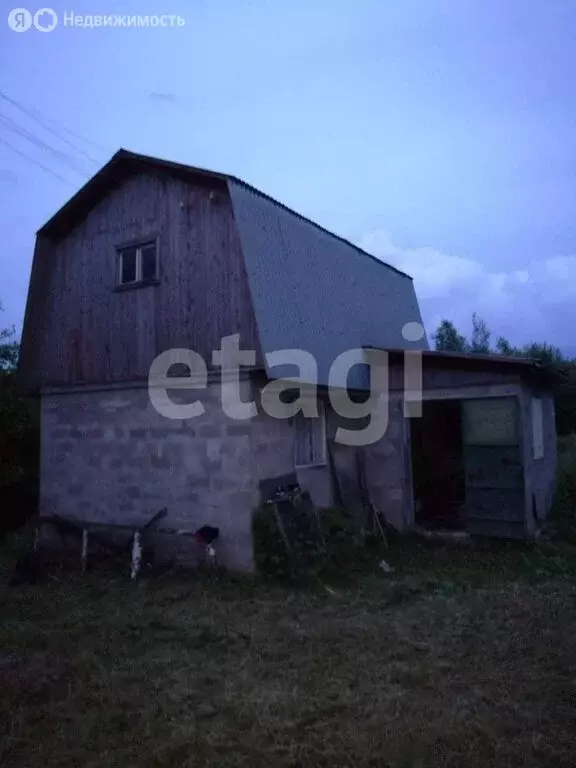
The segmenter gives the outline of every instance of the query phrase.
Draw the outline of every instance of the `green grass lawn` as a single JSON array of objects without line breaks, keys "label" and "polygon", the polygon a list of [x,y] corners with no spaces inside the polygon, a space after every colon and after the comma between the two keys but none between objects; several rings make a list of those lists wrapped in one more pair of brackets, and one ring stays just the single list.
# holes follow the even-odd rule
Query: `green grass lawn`
[{"label": "green grass lawn", "polygon": [[144,578],[136,583],[101,573],[61,574],[38,586],[8,588],[5,576],[9,558],[4,560],[0,598],[0,764],[6,768],[66,767],[241,766],[450,766],[466,768],[477,766],[575,766],[576,758],[576,559],[571,553],[537,553],[524,546],[485,546],[473,549],[423,548],[408,543],[393,545],[387,555],[396,572],[363,577],[353,583],[299,591],[255,582],[207,582],[185,577]]}]

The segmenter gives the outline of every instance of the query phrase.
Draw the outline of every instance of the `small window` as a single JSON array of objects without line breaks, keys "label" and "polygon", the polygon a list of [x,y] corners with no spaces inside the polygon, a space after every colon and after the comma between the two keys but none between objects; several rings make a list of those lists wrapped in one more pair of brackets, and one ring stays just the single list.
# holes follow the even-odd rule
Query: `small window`
[{"label": "small window", "polygon": [[150,281],[156,279],[156,263],[157,259],[156,248],[156,244],[154,243],[141,247],[141,279],[145,281]]},{"label": "small window", "polygon": [[128,285],[142,283],[150,283],[157,279],[157,243],[154,241],[123,248],[118,251],[119,258],[118,279],[120,285]]},{"label": "small window", "polygon": [[137,248],[126,248],[121,253],[121,284],[137,282],[137,270],[136,266],[137,262]]},{"label": "small window", "polygon": [[315,417],[305,417],[301,411],[293,417],[294,439],[294,462],[296,467],[304,467],[324,465],[326,461],[325,415],[322,403],[319,403],[319,415]]}]

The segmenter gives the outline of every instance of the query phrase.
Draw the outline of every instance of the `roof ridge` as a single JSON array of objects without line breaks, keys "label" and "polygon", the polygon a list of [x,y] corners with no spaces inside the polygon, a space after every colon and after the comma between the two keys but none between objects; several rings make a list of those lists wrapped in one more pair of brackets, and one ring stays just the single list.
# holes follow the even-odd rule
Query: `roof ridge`
[{"label": "roof ridge", "polygon": [[279,207],[339,241],[340,242],[352,248],[356,251],[374,260],[379,264],[390,269],[400,275],[413,281],[413,277],[407,273],[388,263],[367,251],[351,241],[337,234],[310,218],[302,214],[266,193],[239,178],[229,175],[228,180],[241,185],[258,195],[268,200]]},{"label": "roof ridge", "polygon": [[121,149],[120,151],[129,156],[151,162],[156,162],[168,164],[173,164],[190,170],[215,176],[242,185],[256,194],[266,199],[302,220],[312,225],[318,229],[359,252],[375,260],[380,264],[389,268],[399,274],[413,280],[412,276],[367,251],[356,244],[328,229],[314,220],[299,212],[265,192],[240,178],[232,174],[215,171],[185,164],[177,163],[152,156],[142,155]]}]

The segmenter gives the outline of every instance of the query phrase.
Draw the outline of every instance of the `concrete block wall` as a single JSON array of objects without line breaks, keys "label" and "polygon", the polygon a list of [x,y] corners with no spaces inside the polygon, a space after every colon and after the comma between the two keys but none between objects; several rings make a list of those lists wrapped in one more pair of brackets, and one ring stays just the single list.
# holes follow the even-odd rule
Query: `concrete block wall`
[{"label": "concrete block wall", "polygon": [[211,385],[202,400],[206,410],[201,416],[187,420],[170,420],[159,414],[152,405],[146,388],[87,391],[42,396],[41,478],[41,514],[56,512],[66,517],[101,522],[111,522],[130,525],[143,523],[165,505],[168,509],[167,526],[194,529],[208,523],[220,528],[219,555],[226,565],[236,570],[251,570],[253,566],[251,531],[251,514],[257,497],[251,455],[250,422],[234,421],[224,414],[220,405],[218,385]]},{"label": "concrete block wall", "polygon": [[[205,392],[169,393],[172,400],[180,404],[200,399],[206,411],[193,419],[168,419],[155,411],[145,387],[59,392],[42,396],[41,477],[41,513],[95,522],[142,525],[163,506],[169,509],[163,524],[173,528],[195,529],[206,523],[220,528],[218,552],[223,564],[234,570],[251,570],[253,566],[251,523],[253,510],[259,502],[259,481],[294,471],[293,430],[291,421],[274,419],[259,408],[256,417],[241,422],[223,413],[219,383],[211,383]],[[366,449],[368,478],[375,503],[392,525],[403,530],[409,523],[406,471],[406,445],[402,403],[392,400],[388,432],[380,442]],[[326,507],[334,502],[329,461],[323,466],[297,470],[298,478],[317,506]],[[186,560],[186,540],[157,536],[164,554],[178,553],[178,560]],[[242,381],[242,400],[258,399],[255,385],[248,380]],[[327,432],[331,435],[337,422],[327,405]]]},{"label": "concrete block wall", "polygon": [[391,398],[389,402],[389,419],[387,431],[381,440],[365,448],[366,478],[372,501],[388,523],[399,531],[404,531],[413,526],[413,515],[410,484],[410,468],[408,452],[407,430],[409,426],[403,414],[403,401],[399,398]]},{"label": "concrete block wall", "polygon": [[[219,383],[213,383],[203,392],[184,393],[170,392],[171,400],[181,404],[199,399],[206,409],[202,415],[191,419],[168,419],[155,411],[145,387],[65,392],[42,395],[41,465],[41,513],[95,522],[140,525],[165,505],[169,514],[161,524],[174,528],[195,529],[204,524],[220,527],[218,554],[223,563],[231,569],[248,571],[253,568],[251,525],[252,511],[259,502],[258,481],[294,471],[292,422],[272,418],[260,409],[253,419],[242,421],[232,419],[222,411]],[[329,467],[298,470],[298,478],[318,506],[328,506],[332,500]],[[184,562],[189,548],[185,539],[157,535],[161,557],[177,556],[178,562]],[[252,383],[246,379],[242,384],[241,398],[245,401],[256,395]]]}]

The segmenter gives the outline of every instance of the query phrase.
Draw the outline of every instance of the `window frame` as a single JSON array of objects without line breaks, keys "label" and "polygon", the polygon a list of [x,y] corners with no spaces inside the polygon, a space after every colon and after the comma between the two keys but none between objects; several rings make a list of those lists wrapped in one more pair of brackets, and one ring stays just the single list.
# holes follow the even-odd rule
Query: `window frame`
[{"label": "window frame", "polygon": [[[327,464],[327,448],[326,425],[326,415],[323,401],[318,400],[318,417],[306,417],[301,410],[292,417],[293,445],[293,460],[295,469],[307,469],[317,467],[325,467]],[[320,436],[320,442],[322,454],[320,458],[312,456],[311,463],[302,464],[297,462],[297,435],[298,425],[305,424],[308,422],[319,422]]]},{"label": "window frame", "polygon": [[[121,244],[116,247],[115,282],[115,290],[122,290],[159,284],[159,239],[156,235],[151,237],[142,238]],[[122,282],[123,258],[124,252],[130,249],[135,249],[135,280],[127,282]],[[146,248],[154,245],[155,253],[155,270],[154,277],[145,279],[142,278],[142,272],[143,264],[142,253]]]}]

